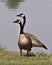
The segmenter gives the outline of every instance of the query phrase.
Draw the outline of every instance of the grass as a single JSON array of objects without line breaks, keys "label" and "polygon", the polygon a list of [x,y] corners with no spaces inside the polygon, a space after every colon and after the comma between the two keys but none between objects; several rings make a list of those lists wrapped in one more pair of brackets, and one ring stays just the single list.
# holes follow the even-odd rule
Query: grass
[{"label": "grass", "polygon": [[24,55],[20,56],[19,52],[12,52],[0,50],[0,65],[52,65],[52,54],[38,53],[40,52],[36,53],[35,52],[35,56],[26,56],[23,52],[23,54]]},{"label": "grass", "polygon": [[13,52],[5,51],[4,48],[1,48],[0,51],[0,65],[52,65],[52,54],[47,54],[40,52],[42,53],[37,52],[36,51],[35,56],[26,56],[26,53],[23,53],[23,55],[21,57],[19,52]]}]

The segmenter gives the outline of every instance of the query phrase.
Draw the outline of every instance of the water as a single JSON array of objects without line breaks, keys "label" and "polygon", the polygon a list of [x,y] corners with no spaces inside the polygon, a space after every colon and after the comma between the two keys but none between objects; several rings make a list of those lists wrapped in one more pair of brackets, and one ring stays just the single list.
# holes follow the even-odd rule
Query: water
[{"label": "water", "polygon": [[38,51],[42,52],[40,51],[47,53],[52,53],[52,28],[51,30],[52,26],[52,1],[50,0],[14,0],[16,1],[12,0],[0,0],[0,40],[2,43],[2,45],[6,46],[7,50],[12,51],[19,51],[18,45],[17,41],[18,43],[18,37],[19,25],[11,23],[15,20],[19,18],[17,17],[16,16],[16,15],[22,12],[26,15],[27,23],[26,21],[25,30],[23,31],[30,32],[35,35],[42,41],[44,42],[44,43],[48,48],[48,50],[46,50],[42,48],[32,48],[32,51],[37,52]]}]

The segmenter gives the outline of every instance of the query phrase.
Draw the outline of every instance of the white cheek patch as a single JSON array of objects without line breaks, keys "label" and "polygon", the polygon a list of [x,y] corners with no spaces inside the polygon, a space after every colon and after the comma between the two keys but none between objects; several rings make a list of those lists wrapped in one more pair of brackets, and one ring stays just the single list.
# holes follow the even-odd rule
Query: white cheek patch
[{"label": "white cheek patch", "polygon": [[19,24],[21,21],[18,21]]},{"label": "white cheek patch", "polygon": [[24,15],[20,16],[22,17],[26,16]]}]

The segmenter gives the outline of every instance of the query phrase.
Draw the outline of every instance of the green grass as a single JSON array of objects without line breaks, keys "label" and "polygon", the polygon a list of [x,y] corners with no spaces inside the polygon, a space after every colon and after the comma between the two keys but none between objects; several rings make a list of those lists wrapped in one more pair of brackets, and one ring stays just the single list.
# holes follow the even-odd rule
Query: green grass
[{"label": "green grass", "polygon": [[52,65],[52,54],[38,53],[40,52],[35,53],[35,56],[28,56],[24,55],[27,53],[24,54],[24,52],[22,56],[20,56],[19,52],[11,52],[3,50],[0,50],[0,65]]},{"label": "green grass", "polygon": [[[34,53],[33,56],[32,55],[32,53],[29,53],[31,56],[26,56],[26,53],[23,53],[21,57],[19,52],[10,52],[5,50],[5,48],[0,45],[0,65],[52,65],[52,54],[46,54],[41,52],[41,53],[38,52]],[[35,54],[35,57],[34,55]]]}]

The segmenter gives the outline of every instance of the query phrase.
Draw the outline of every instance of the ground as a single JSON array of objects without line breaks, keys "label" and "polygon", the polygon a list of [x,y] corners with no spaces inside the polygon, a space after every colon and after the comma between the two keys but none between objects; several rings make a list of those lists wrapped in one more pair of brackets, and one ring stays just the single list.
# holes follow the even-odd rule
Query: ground
[{"label": "ground", "polygon": [[34,56],[35,55],[31,56],[33,55],[29,56],[26,56],[26,53],[23,52],[23,55],[21,57],[19,52],[12,52],[1,50],[0,51],[0,65],[52,65],[52,54],[47,54],[40,52],[42,53],[38,52],[34,53],[36,55]]}]

